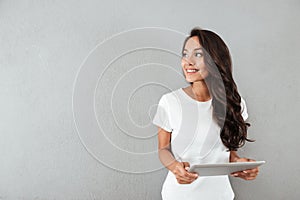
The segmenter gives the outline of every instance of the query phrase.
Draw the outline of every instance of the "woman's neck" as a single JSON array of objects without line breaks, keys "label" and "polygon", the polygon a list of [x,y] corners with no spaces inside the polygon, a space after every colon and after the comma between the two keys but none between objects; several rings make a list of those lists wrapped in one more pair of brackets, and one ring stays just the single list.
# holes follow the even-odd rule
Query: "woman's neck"
[{"label": "woman's neck", "polygon": [[193,82],[191,86],[190,87],[191,91],[194,96],[194,100],[195,99],[199,101],[206,101],[211,99],[211,95],[210,94],[207,86],[204,80],[202,81]]}]

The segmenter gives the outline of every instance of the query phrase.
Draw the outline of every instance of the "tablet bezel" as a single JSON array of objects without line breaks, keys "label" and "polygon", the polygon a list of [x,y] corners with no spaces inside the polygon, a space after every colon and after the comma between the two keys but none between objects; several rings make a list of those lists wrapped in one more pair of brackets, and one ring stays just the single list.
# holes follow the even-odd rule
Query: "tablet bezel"
[{"label": "tablet bezel", "polygon": [[192,165],[188,171],[191,172],[195,172],[199,174],[201,176],[213,176],[224,175],[228,175],[234,172],[243,171],[248,169],[252,169],[262,165],[265,164],[265,161],[256,161],[254,162],[240,162],[220,163],[214,163],[200,164]]}]

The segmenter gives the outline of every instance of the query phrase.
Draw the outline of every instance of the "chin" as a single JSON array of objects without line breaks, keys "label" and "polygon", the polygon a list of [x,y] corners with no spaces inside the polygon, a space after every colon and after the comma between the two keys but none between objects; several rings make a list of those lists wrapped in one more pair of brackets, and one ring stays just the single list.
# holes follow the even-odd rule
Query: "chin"
[{"label": "chin", "polygon": [[197,81],[190,80],[186,80],[188,83],[192,84]]},{"label": "chin", "polygon": [[203,78],[199,78],[197,79],[186,79],[186,81],[191,83],[205,80]]}]

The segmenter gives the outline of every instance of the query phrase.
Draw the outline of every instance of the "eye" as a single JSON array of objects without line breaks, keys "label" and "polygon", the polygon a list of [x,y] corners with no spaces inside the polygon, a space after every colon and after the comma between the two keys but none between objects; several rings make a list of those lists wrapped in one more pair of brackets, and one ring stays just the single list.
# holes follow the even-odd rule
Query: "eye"
[{"label": "eye", "polygon": [[186,53],[182,53],[182,57],[187,57],[189,55]]},{"label": "eye", "polygon": [[196,57],[201,57],[202,55],[203,54],[198,52],[196,53],[195,54]]}]

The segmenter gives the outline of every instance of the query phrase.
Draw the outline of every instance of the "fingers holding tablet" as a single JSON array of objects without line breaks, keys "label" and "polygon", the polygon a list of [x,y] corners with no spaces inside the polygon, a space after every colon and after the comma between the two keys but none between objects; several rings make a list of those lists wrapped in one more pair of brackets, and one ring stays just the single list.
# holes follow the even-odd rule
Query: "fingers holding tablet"
[{"label": "fingers holding tablet", "polygon": [[189,184],[191,183],[198,178],[198,174],[196,173],[190,172],[186,170],[188,170],[190,165],[189,164],[188,162],[178,162],[176,165],[174,170],[172,171],[176,178],[178,183],[183,184]]},{"label": "fingers holding tablet", "polygon": [[[241,178],[245,180],[254,180],[257,176],[259,172],[259,170],[258,165],[257,167],[249,169],[243,170],[244,171],[239,171],[231,173],[231,176],[237,177]],[[237,162],[256,162],[255,160],[247,158],[240,158],[235,161]]]}]

